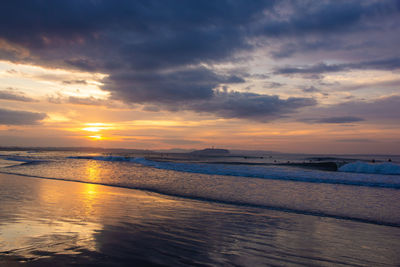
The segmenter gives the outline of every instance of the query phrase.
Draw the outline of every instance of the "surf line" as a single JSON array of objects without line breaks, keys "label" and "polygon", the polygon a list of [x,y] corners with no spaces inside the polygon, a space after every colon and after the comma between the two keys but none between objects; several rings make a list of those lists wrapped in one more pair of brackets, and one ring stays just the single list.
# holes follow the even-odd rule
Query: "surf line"
[{"label": "surf line", "polygon": [[101,186],[105,186],[119,188],[143,191],[154,193],[161,195],[192,200],[208,202],[238,206],[257,208],[284,212],[305,215],[327,218],[339,219],[342,220],[359,222],[392,227],[400,228],[400,222],[388,222],[370,219],[339,215],[331,214],[320,212],[293,209],[285,207],[273,206],[266,205],[232,201],[226,200],[221,200],[188,195],[184,194],[175,194],[152,188],[130,186],[115,184],[111,184],[91,182],[70,179],[46,177],[22,174],[0,171],[0,173],[20,176],[33,178],[37,179],[58,180],[56,181],[74,182],[86,184],[93,184]]}]

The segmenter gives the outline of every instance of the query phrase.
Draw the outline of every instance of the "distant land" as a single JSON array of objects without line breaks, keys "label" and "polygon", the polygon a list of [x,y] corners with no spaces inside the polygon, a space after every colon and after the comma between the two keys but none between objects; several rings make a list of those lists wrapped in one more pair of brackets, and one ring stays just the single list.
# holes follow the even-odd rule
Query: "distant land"
[{"label": "distant land", "polygon": [[0,146],[0,150],[5,151],[36,151],[34,150],[43,151],[74,151],[93,152],[116,153],[120,152],[133,153],[169,153],[188,154],[186,153],[201,155],[211,154],[216,155],[228,155],[230,154],[249,155],[280,154],[281,152],[274,151],[252,150],[231,150],[219,148],[207,148],[199,150],[194,148],[190,149],[173,148],[169,149],[159,149],[155,150],[139,149],[115,148],[89,147],[32,147],[10,146]]},{"label": "distant land", "polygon": [[229,155],[230,153],[230,151],[226,149],[221,149],[209,148],[205,148],[207,149],[197,150],[190,152],[190,154],[199,155],[216,156],[222,156]]},{"label": "distant land", "polygon": [[[295,153],[274,151],[264,150],[243,150],[235,149],[207,148],[199,150],[193,149],[195,148],[189,149],[174,148],[168,149],[154,149],[156,150],[143,149],[112,148],[92,147],[34,147],[12,146],[0,146],[0,151],[78,151],[87,152],[110,153],[154,154],[166,153],[177,154],[190,154],[196,156],[211,155],[206,153],[210,152],[216,156],[220,155],[223,156],[245,156],[260,157],[273,154],[281,154],[304,155],[316,156],[325,155],[346,155],[357,156],[361,155],[376,156],[386,156],[386,154],[367,154],[353,153],[335,154],[337,153],[329,154],[307,153]],[[395,156],[400,156],[399,154],[389,154]],[[222,151],[227,151],[227,153]]]}]

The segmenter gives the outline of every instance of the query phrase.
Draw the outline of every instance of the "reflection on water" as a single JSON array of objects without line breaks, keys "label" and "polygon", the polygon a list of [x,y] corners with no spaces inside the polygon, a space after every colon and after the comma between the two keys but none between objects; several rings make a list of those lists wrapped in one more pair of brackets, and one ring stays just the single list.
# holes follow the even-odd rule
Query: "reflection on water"
[{"label": "reflection on water", "polygon": [[88,250],[94,251],[96,243],[94,239],[94,232],[101,230],[101,225],[87,222],[83,224],[79,224],[75,222],[57,221],[48,221],[22,220],[16,223],[4,224],[1,225],[0,247],[3,254],[15,254],[22,255],[27,258],[34,258],[40,256],[40,253],[44,255],[49,255],[59,253],[69,253],[73,254],[78,253],[75,248],[83,247]]},{"label": "reflection on water", "polygon": [[[171,266],[194,265],[231,265],[248,266],[271,265],[334,265],[395,266],[400,264],[400,249],[397,244],[400,239],[400,228],[327,218],[288,213],[242,206],[228,205],[169,197],[147,192],[89,184],[0,175],[0,264],[14,262],[27,261],[45,265],[53,265],[70,263],[83,264],[130,264],[134,265],[159,264]],[[96,166],[88,166],[88,173],[97,171]]]},{"label": "reflection on water", "polygon": [[[233,203],[255,205],[293,210],[303,213],[323,214],[327,216],[336,216],[389,224],[400,226],[400,190],[393,188],[387,188],[363,186],[354,186],[339,184],[311,183],[292,181],[216,175],[201,174],[157,169],[129,162],[115,162],[80,159],[62,159],[52,161],[18,166],[4,169],[8,172],[58,179],[75,180],[91,183],[104,184],[149,190],[170,195]],[[327,171],[325,175],[331,175]]]},{"label": "reflection on water", "polygon": [[99,177],[104,176],[109,176],[109,169],[107,169],[101,168],[101,163],[100,163],[96,161],[87,161],[86,164],[86,166],[84,167],[86,171],[87,181],[94,183],[99,183]]}]

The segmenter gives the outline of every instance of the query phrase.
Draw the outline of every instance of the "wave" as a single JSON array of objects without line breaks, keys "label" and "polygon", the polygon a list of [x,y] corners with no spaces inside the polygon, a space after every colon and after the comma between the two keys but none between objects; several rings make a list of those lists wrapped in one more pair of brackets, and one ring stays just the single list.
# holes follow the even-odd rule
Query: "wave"
[{"label": "wave", "polygon": [[3,167],[7,168],[16,166],[20,165],[35,164],[40,163],[45,161],[40,160],[36,160],[31,158],[18,156],[13,157],[7,156],[0,156],[0,160],[7,162],[14,162],[14,164],[9,164]]},{"label": "wave", "polygon": [[400,179],[392,175],[385,175],[367,174],[359,173],[355,174],[346,173],[343,169],[339,172],[330,172],[314,170],[309,170],[290,168],[278,166],[263,166],[220,164],[198,163],[185,163],[158,161],[149,160],[145,158],[117,156],[81,156],[77,157],[68,157],[74,159],[84,159],[117,162],[129,162],[152,168],[182,172],[215,175],[233,176],[279,180],[284,180],[301,182],[318,183],[339,184],[374,187],[383,187],[400,189]]},{"label": "wave", "polygon": [[338,170],[342,172],[364,173],[377,174],[400,175],[400,165],[399,165],[392,163],[368,163],[357,161],[358,162],[350,163],[346,164],[340,167]]},{"label": "wave", "polygon": [[22,162],[26,163],[33,162],[36,160],[29,159],[31,158],[17,157],[6,157],[3,159],[10,161]]},{"label": "wave", "polygon": [[[389,224],[400,226],[400,190],[400,180],[398,175],[364,174],[320,171],[271,166],[256,166],[171,162],[160,162],[143,158],[139,158],[119,156],[115,157],[107,156],[75,157],[70,160],[59,160],[49,161],[43,165],[32,164],[10,168],[1,168],[0,172],[42,178],[90,183],[150,191],[172,196],[239,205],[245,205],[265,207],[279,210],[339,218],[348,218],[352,220]],[[92,166],[100,170],[92,176],[87,175]],[[89,162],[101,160],[105,162]]]},{"label": "wave", "polygon": [[22,174],[10,172],[0,171],[0,173],[23,176],[27,177],[72,182],[88,184],[94,184],[104,186],[137,190],[146,191],[169,196],[189,199],[203,201],[234,205],[246,206],[293,213],[307,215],[339,219],[367,223],[397,227],[400,227],[400,223],[396,218],[393,220],[385,218],[365,216],[354,216],[350,214],[342,213],[334,211],[327,211],[321,210],[287,206],[282,203],[280,204],[276,204],[264,203],[250,199],[241,200],[240,197],[236,198],[232,198],[232,195],[226,196],[219,194],[210,196],[197,193],[181,192],[174,190],[169,190],[165,188],[159,188],[151,186],[139,186],[129,185],[122,183],[107,183],[60,178],[32,175]]}]

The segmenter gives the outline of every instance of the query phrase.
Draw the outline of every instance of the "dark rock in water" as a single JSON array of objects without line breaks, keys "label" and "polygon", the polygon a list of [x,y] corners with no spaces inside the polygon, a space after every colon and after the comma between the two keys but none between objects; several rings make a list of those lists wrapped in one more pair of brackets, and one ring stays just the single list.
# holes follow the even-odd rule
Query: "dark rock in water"
[{"label": "dark rock in water", "polygon": [[222,156],[229,155],[230,153],[230,151],[225,149],[217,149],[211,148],[207,148],[202,150],[197,150],[190,153],[190,154],[206,156]]},{"label": "dark rock in water", "polygon": [[338,164],[335,162],[324,162],[306,163],[308,162],[300,163],[292,163],[288,162],[288,163],[279,164],[279,165],[283,165],[297,167],[303,168],[320,170],[331,171],[337,171],[338,169]]}]

